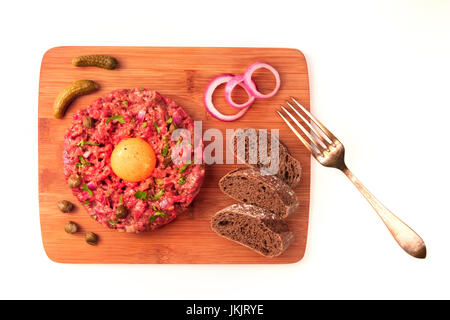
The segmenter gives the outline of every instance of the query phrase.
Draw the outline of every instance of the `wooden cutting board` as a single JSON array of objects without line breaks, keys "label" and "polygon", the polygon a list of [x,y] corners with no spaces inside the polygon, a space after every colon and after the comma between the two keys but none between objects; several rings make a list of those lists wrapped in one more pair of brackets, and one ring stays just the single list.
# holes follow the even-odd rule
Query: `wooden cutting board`
[{"label": "wooden cutting board", "polygon": [[[273,48],[206,48],[156,47],[55,47],[46,52],[42,60],[40,79],[38,123],[39,137],[39,188],[40,218],[43,244],[48,257],[55,262],[68,263],[154,263],[199,264],[257,263],[268,264],[291,263],[299,261],[304,255],[307,237],[310,190],[310,155],[274,112],[287,97],[294,96],[309,110],[309,91],[307,65],[303,54],[295,49]],[[114,89],[135,87],[155,89],[163,95],[174,99],[195,120],[203,120],[203,129],[218,128],[225,134],[225,129],[250,128],[280,129],[280,137],[295,157],[301,161],[303,167],[302,182],[295,190],[301,206],[288,222],[295,235],[295,240],[285,253],[275,258],[266,258],[240,245],[216,235],[210,228],[210,219],[215,212],[235,202],[221,193],[218,187],[218,180],[229,171],[241,165],[215,164],[207,166],[205,180],[200,193],[188,211],[170,224],[156,231],[137,234],[123,233],[107,229],[90,218],[66,185],[63,173],[62,156],[64,134],[69,127],[74,112],[87,106],[90,102]],[[271,99],[256,102],[243,118],[234,122],[222,122],[210,117],[203,105],[203,93],[210,80],[222,73],[239,74],[245,72],[247,66],[256,61],[269,63],[279,71],[282,82],[280,92]],[[69,108],[63,119],[54,119],[52,115],[53,102],[60,90],[72,82],[81,79],[95,80],[101,86],[100,90],[92,94],[78,98]],[[88,54],[109,54],[118,59],[120,66],[117,70],[106,70],[92,67],[86,68],[72,67],[71,62],[73,57]],[[65,198],[78,206],[71,214],[63,214],[56,208],[56,202]],[[269,73],[262,71],[255,74],[258,85],[269,90],[273,80]],[[233,113],[233,109],[225,105],[221,88],[215,95],[214,100],[223,112]],[[81,232],[71,235],[64,232],[64,224],[71,219],[81,227]],[[96,246],[90,246],[84,240],[84,231],[91,231],[98,234],[100,240]]]}]

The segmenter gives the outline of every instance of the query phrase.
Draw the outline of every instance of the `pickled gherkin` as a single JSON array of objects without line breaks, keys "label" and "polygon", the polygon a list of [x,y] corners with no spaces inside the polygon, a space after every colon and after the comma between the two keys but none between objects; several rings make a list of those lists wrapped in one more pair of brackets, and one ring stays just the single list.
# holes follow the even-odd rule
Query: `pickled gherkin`
[{"label": "pickled gherkin", "polygon": [[111,70],[116,68],[118,64],[117,60],[114,58],[110,56],[104,55],[84,55],[86,56],[81,56],[73,58],[72,63],[74,66],[83,67],[93,66]]},{"label": "pickled gherkin", "polygon": [[73,100],[82,95],[85,95],[95,91],[99,88],[98,84],[93,81],[89,80],[79,80],[74,82],[70,85],[64,88],[58,95],[54,103],[53,109],[53,113],[54,117],[59,119],[63,117],[67,108]]}]

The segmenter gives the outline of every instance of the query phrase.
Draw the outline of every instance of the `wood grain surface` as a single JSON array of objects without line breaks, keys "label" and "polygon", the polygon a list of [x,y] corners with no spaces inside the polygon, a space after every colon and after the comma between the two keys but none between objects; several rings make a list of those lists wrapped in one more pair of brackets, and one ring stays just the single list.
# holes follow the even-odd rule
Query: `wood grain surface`
[{"label": "wood grain surface", "polygon": [[[310,155],[274,112],[288,96],[295,96],[309,110],[309,91],[307,65],[303,54],[295,49],[273,48],[217,48],[145,47],[55,47],[46,52],[42,60],[39,91],[38,133],[39,139],[39,206],[42,236],[45,251],[52,261],[64,263],[160,263],[183,264],[273,264],[297,262],[304,256],[307,238],[310,190]],[[156,231],[137,234],[130,234],[107,229],[90,218],[66,185],[63,173],[62,154],[65,132],[69,128],[74,111],[87,107],[90,102],[114,89],[135,87],[155,89],[163,95],[174,99],[195,120],[202,120],[204,129],[219,128],[225,135],[225,129],[250,128],[280,129],[280,138],[286,144],[293,156],[300,160],[303,166],[302,181],[295,190],[301,206],[287,221],[294,233],[295,240],[285,253],[275,258],[266,258],[240,245],[216,235],[210,228],[210,219],[215,212],[235,202],[220,192],[218,182],[223,175],[241,165],[233,164],[215,164],[207,166],[205,181],[199,194],[188,211],[170,224]],[[206,111],[203,104],[203,93],[210,80],[222,73],[242,74],[248,65],[257,61],[269,63],[279,71],[282,82],[279,93],[271,99],[256,101],[244,117],[234,122],[221,122],[211,117]],[[69,108],[63,119],[54,119],[52,115],[53,102],[60,90],[72,82],[81,79],[95,80],[100,86],[100,90],[92,94],[78,98]],[[120,63],[117,70],[106,70],[94,67],[78,68],[71,65],[72,57],[87,54],[107,54],[116,57]],[[274,81],[269,73],[262,71],[255,74],[255,80],[263,90],[269,90]],[[77,207],[71,214],[63,214],[56,208],[56,202],[63,199],[71,200]],[[222,112],[235,113],[223,100],[223,87],[213,97]],[[71,235],[64,232],[64,224],[71,219],[81,227],[81,232]],[[98,234],[100,240],[96,246],[89,246],[84,239],[84,231],[91,231]],[[237,92],[236,99],[241,100],[244,94]]]}]

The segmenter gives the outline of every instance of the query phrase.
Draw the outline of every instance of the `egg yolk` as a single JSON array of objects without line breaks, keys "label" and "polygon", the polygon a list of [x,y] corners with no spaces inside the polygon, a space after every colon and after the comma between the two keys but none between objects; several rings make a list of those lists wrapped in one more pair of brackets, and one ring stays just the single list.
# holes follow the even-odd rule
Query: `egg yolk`
[{"label": "egg yolk", "polygon": [[111,166],[115,174],[124,180],[131,182],[137,182],[145,179],[149,177],[155,167],[156,161],[155,153],[149,144],[141,138],[129,138],[121,141],[114,149],[111,156]]}]

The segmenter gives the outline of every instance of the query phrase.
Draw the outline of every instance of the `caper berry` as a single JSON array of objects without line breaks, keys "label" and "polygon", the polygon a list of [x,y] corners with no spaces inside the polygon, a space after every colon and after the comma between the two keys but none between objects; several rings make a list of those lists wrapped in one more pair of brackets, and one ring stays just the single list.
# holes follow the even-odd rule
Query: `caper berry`
[{"label": "caper berry", "polygon": [[76,233],[78,231],[78,227],[77,224],[71,221],[67,222],[64,228],[66,233],[72,234]]},{"label": "caper berry", "polygon": [[58,201],[57,206],[61,212],[66,213],[71,212],[73,210],[74,206],[74,204],[69,201],[65,200],[60,200],[62,201]]},{"label": "caper berry", "polygon": [[128,209],[122,204],[116,208],[116,210],[115,215],[117,219],[124,219],[128,214]]},{"label": "caper berry", "polygon": [[77,174],[72,174],[68,179],[68,186],[71,188],[75,188],[79,187],[82,181],[82,180],[81,176]]},{"label": "caper berry", "polygon": [[83,118],[83,123],[84,127],[89,129],[94,127],[94,119],[88,116],[87,116]]},{"label": "caper berry", "polygon": [[91,245],[95,245],[98,241],[98,237],[95,233],[91,232],[86,232],[85,237],[87,243]]}]

